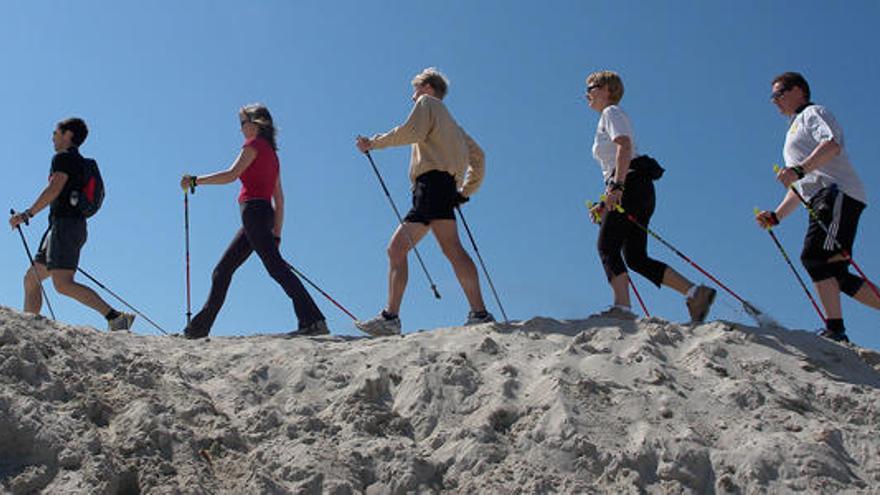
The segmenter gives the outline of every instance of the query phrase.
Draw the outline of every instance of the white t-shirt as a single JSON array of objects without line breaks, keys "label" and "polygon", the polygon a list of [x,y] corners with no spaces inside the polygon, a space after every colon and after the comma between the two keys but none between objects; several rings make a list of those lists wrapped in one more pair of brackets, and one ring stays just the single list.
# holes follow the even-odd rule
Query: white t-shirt
[{"label": "white t-shirt", "polygon": [[599,119],[592,149],[593,156],[599,162],[603,175],[603,179],[607,182],[615,172],[618,146],[613,140],[621,136],[629,136],[632,147],[632,159],[638,156],[634,132],[629,118],[622,108],[616,105],[610,105],[603,110]]},{"label": "white t-shirt", "polygon": [[795,183],[796,189],[808,200],[820,190],[833,184],[837,184],[838,188],[849,196],[867,205],[867,200],[864,187],[850,162],[845,146],[843,131],[830,111],[820,105],[810,105],[794,117],[787,133],[783,151],[784,161],[790,167],[799,165],[823,142],[833,139],[840,147],[840,153],[819,168],[810,172],[806,176]]}]

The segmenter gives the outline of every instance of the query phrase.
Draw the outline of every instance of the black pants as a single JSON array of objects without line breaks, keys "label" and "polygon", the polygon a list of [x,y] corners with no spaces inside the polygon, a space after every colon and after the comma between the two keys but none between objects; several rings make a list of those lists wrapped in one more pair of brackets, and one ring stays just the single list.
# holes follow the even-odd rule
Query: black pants
[{"label": "black pants", "polygon": [[[597,245],[600,258],[609,281],[614,277],[626,272],[627,266],[660,287],[667,265],[649,257],[647,253],[647,240],[648,234],[617,211],[609,211],[601,225]],[[627,176],[625,191],[622,196],[621,204],[625,211],[636,218],[641,225],[647,227],[655,208],[656,199],[653,181],[646,175],[639,173],[632,173]]]},{"label": "black pants", "polygon": [[[808,202],[819,220],[810,215],[808,227],[800,260],[815,283],[832,278],[836,278],[843,293],[854,297],[864,282],[861,278],[849,272],[847,261],[829,261],[829,259],[842,252],[834,242],[835,238],[844,250],[851,254],[861,213],[865,209],[865,204],[841,192],[835,184],[818,191]],[[826,226],[834,237],[829,236],[820,225],[820,221]]]},{"label": "black pants", "polygon": [[238,231],[213,272],[211,289],[208,299],[199,313],[193,318],[188,332],[195,335],[204,335],[208,334],[225,299],[233,274],[248,258],[252,252],[256,251],[270,275],[280,285],[291,299],[301,328],[325,318],[300,281],[287,265],[281,256],[273,237],[274,211],[269,201],[263,200],[252,200],[241,203],[241,214],[243,227]]}]

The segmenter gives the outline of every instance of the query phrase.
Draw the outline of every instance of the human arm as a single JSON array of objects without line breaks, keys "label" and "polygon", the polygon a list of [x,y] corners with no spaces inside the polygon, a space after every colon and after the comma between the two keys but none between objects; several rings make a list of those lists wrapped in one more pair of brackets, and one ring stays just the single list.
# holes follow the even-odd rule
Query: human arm
[{"label": "human arm", "polygon": [[756,217],[757,224],[765,229],[777,225],[796,208],[800,200],[793,191],[789,189],[783,199],[779,204],[774,211],[761,211]]},{"label": "human arm", "polygon": [[614,181],[606,186],[606,197],[605,204],[608,209],[613,209],[615,205],[620,203],[626,178],[632,157],[632,142],[629,136],[625,135],[620,135],[613,139],[617,147]]},{"label": "human arm", "polygon": [[360,151],[365,152],[370,150],[416,143],[424,140],[430,130],[431,120],[431,100],[426,96],[422,96],[416,103],[405,122],[385,133],[374,135],[371,139],[359,135],[356,144]]},{"label": "human arm", "polygon": [[462,133],[467,145],[468,151],[468,165],[466,175],[461,188],[461,194],[464,198],[468,198],[478,190],[482,183],[485,176],[485,155],[482,149],[475,140],[462,129]]},{"label": "human arm", "polygon": [[806,174],[819,169],[840,153],[842,147],[836,142],[832,138],[821,142],[812,152],[809,156],[796,166],[782,168],[777,175],[777,180],[783,184],[787,188],[802,177],[796,172],[796,167],[800,167],[801,174]]},{"label": "human arm", "polygon": [[68,180],[68,174],[63,172],[56,171],[51,174],[47,185],[30,207],[24,211],[11,216],[9,222],[12,228],[16,227],[20,224],[26,222],[55,200],[61,193]]},{"label": "human arm", "polygon": [[257,151],[251,146],[245,146],[231,166],[226,170],[205,175],[199,176],[184,175],[181,180],[181,188],[188,189],[192,183],[192,179],[195,178],[194,185],[218,185],[227,184],[238,179],[253,162],[257,155]]},{"label": "human arm", "polygon": [[276,243],[280,243],[281,234],[283,225],[284,215],[284,195],[279,172],[273,193],[274,212],[275,212],[274,220],[273,235],[276,239]]}]

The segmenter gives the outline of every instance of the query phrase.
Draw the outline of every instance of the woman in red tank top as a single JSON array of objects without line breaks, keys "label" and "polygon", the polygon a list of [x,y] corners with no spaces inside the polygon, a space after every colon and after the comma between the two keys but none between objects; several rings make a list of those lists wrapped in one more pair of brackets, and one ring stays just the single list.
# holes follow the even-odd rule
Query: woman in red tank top
[{"label": "woman in red tank top", "polygon": [[296,336],[323,335],[329,333],[323,314],[279,252],[283,219],[284,196],[280,178],[280,166],[276,151],[276,132],[270,112],[263,104],[252,104],[242,108],[239,113],[241,128],[245,141],[241,151],[233,164],[226,170],[199,176],[184,175],[180,186],[185,189],[199,185],[222,185],[240,179],[242,184],[238,199],[240,206],[242,225],[215,268],[208,300],[184,331],[185,337],[193,339],[207,336],[225,299],[233,274],[255,250],[270,275],[284,290],[291,299],[299,322],[299,329],[291,334]]}]

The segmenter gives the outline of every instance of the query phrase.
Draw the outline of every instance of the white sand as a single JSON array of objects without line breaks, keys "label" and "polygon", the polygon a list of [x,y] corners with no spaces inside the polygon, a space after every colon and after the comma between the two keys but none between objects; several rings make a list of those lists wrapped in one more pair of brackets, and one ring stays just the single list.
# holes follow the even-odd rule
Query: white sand
[{"label": "white sand", "polygon": [[247,337],[189,341],[178,338],[102,333],[89,328],[66,326],[0,307],[0,490],[13,493],[396,493],[782,493],[880,493],[880,354],[830,343],[804,332],[762,330],[718,321],[692,328],[654,318],[632,323],[595,319],[569,321],[535,318],[506,329],[493,325],[453,328],[384,339]]}]

